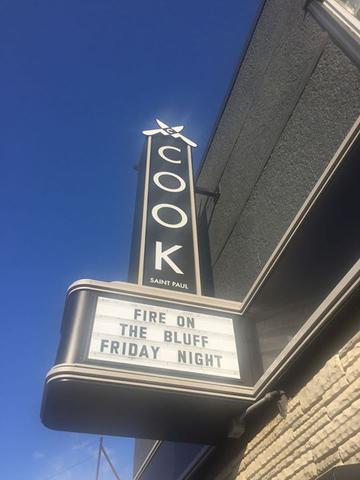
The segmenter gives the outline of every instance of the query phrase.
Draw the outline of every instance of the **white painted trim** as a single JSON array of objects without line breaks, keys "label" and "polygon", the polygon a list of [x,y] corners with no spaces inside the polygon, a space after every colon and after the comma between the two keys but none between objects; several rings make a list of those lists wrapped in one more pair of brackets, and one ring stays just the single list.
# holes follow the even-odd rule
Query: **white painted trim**
[{"label": "white painted trim", "polygon": [[254,392],[256,399],[262,396],[267,389],[269,385],[274,383],[289,366],[295,357],[309,344],[312,339],[316,337],[329,319],[333,317],[340,308],[360,285],[360,258],[329,294],[313,313],[277,357],[260,378],[254,387]]},{"label": "white painted trim", "polygon": [[136,388],[143,388],[174,393],[183,393],[207,397],[247,401],[248,402],[253,400],[254,388],[245,386],[228,384],[197,379],[191,379],[179,376],[173,376],[135,371],[124,369],[116,369],[97,365],[70,363],[68,364],[58,364],[51,368],[46,377],[46,383],[61,379],[72,378],[87,380],[94,378],[101,383],[109,383]]},{"label": "white painted trim", "polygon": [[360,116],[359,116],[329,163],[293,220],[256,279],[243,299],[241,311],[245,312],[269,275],[287,246],[301,225],[321,194],[332,179],[337,169],[342,163],[352,145],[360,134]]},{"label": "white painted trim", "polygon": [[139,480],[141,475],[145,470],[150,462],[152,458],[160,446],[162,442],[163,441],[156,440],[152,448],[150,450],[148,454],[141,465],[138,469],[136,473],[133,477],[133,480]]},{"label": "white painted trim", "polygon": [[323,0],[322,4],[330,13],[344,24],[360,41],[360,20],[358,19],[341,4],[335,0]]},{"label": "white painted trim", "polygon": [[199,296],[202,293],[201,288],[200,264],[199,259],[199,253],[198,238],[197,229],[196,210],[195,203],[194,184],[193,177],[192,154],[191,148],[188,144],[187,148],[188,158],[189,177],[190,197],[191,210],[192,224],[193,244],[194,258],[195,267],[196,287],[196,292]]},{"label": "white painted trim", "polygon": [[150,165],[151,151],[151,146],[152,138],[150,135],[148,138],[146,160],[145,175],[144,196],[142,217],[141,236],[140,250],[139,257],[138,283],[138,285],[143,285],[144,262],[145,254],[146,232],[147,215],[148,205],[149,178]]},{"label": "white painted trim", "polygon": [[99,291],[103,292],[124,293],[130,296],[144,296],[150,299],[161,299],[168,302],[180,303],[184,305],[192,305],[203,306],[220,311],[227,311],[233,313],[240,314],[241,310],[242,304],[238,302],[229,300],[210,297],[164,289],[124,282],[107,282],[88,279],[81,279],[70,285],[67,291],[67,295],[72,291],[90,288]]},{"label": "white painted trim", "polygon": [[189,466],[185,471],[185,472],[180,475],[177,480],[190,480],[192,475],[205,461],[214,450],[216,448],[213,446],[204,446],[204,447],[194,459]]}]

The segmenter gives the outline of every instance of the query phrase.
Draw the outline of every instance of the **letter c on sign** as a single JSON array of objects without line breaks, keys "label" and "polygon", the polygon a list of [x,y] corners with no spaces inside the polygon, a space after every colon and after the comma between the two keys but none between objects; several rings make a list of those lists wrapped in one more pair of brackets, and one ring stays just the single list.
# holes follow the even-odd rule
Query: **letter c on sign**
[{"label": "letter c on sign", "polygon": [[[186,184],[184,180],[179,176],[173,173],[169,172],[157,172],[153,177],[154,183],[160,188],[166,191],[171,192],[180,192],[186,189]],[[179,186],[174,188],[170,188],[165,186],[160,182],[160,178],[165,175],[170,176],[176,178],[179,182]]]},{"label": "letter c on sign", "polygon": [[[158,204],[152,208],[152,215],[155,221],[156,221],[161,225],[170,228],[180,228],[186,225],[188,221],[188,218],[186,214],[183,210],[176,206],[169,204]],[[181,218],[180,222],[179,222],[175,224],[170,224],[161,220],[158,214],[159,210],[163,208],[167,208],[172,209],[176,211],[180,214]]]},{"label": "letter c on sign", "polygon": [[170,163],[180,164],[181,162],[181,160],[174,160],[169,158],[165,155],[164,151],[168,149],[170,150],[174,150],[178,152],[182,152],[180,151],[182,150],[176,147],[168,146],[163,146],[158,149],[159,156]]}]

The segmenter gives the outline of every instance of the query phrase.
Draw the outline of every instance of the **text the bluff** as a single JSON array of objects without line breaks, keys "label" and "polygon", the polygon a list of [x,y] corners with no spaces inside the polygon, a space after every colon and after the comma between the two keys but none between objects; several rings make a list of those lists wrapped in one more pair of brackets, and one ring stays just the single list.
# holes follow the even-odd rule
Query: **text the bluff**
[{"label": "text the bluff", "polygon": [[192,147],[197,145],[180,133],[183,127],[168,127],[158,120],[160,128],[143,132],[147,135],[146,158],[142,177],[143,187],[143,199],[139,256],[138,281],[139,285],[145,285],[184,292],[201,294],[199,260],[194,192],[192,162]]}]

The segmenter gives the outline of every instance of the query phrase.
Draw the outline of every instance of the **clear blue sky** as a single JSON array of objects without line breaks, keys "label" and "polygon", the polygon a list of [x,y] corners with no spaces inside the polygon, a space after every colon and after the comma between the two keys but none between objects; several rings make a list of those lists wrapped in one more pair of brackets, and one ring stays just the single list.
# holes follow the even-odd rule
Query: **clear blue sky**
[{"label": "clear blue sky", "polygon": [[[76,279],[126,280],[137,174],[132,167],[138,162],[144,139],[140,130],[153,128],[156,117],[170,124],[185,124],[184,133],[199,144],[194,154],[196,165],[200,162],[260,3],[254,0],[190,1],[50,0],[1,0],[0,5],[0,148],[1,170],[0,180],[1,238],[1,391],[0,402],[1,428],[0,479],[5,480],[81,480],[94,478],[97,436],[50,431],[41,424],[39,414],[44,377],[54,361],[66,288]],[[131,439],[105,437],[105,443],[124,480],[131,479],[133,443]],[[79,461],[78,466],[64,473],[59,473]],[[113,478],[104,469],[102,480]]]}]

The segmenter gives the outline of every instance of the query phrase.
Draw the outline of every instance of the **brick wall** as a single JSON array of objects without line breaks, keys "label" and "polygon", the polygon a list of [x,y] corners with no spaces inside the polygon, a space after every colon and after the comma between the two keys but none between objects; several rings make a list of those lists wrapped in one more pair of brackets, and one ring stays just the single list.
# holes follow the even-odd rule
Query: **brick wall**
[{"label": "brick wall", "polygon": [[360,463],[360,333],[358,333],[335,355],[330,358],[295,396],[289,400],[288,415],[284,419],[279,415],[269,422],[247,445],[244,451],[234,459],[216,476],[214,480],[312,480],[336,465]]}]

